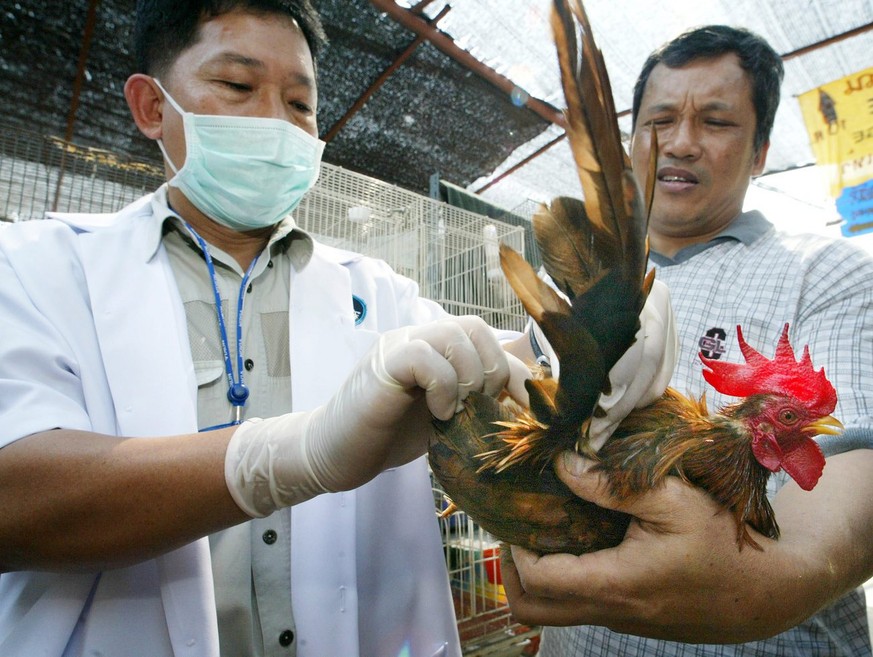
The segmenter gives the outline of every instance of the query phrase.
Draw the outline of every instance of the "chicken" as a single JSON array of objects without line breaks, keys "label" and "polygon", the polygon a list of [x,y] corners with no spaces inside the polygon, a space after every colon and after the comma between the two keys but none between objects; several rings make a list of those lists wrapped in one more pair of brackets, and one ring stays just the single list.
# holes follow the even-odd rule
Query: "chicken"
[{"label": "chicken", "polygon": [[610,387],[608,372],[634,341],[641,310],[652,285],[653,273],[647,274],[646,207],[621,144],[607,73],[582,7],[577,0],[555,0],[552,19],[567,106],[567,131],[586,201],[559,197],[536,214],[532,224],[547,272],[564,297],[540,278],[522,256],[502,244],[500,251],[502,268],[519,299],[549,341],[560,360],[560,380],[539,376],[527,382],[531,408],[523,409],[474,393],[467,398],[464,409],[449,421],[436,421],[436,436],[428,448],[432,471],[454,504],[500,540],[543,552],[584,553],[620,543],[631,518],[577,498],[557,478],[551,464],[558,453],[573,447],[592,458],[607,475],[613,495],[627,498],[659,485],[668,476],[678,476],[708,492],[735,516],[738,546],[759,547],[747,527],[775,539],[780,533],[765,493],[770,472],[783,469],[807,490],[819,479],[825,461],[812,436],[839,431],[839,422],[832,417],[837,395],[822,370],[814,370],[808,351],[796,362],[786,326],[772,361],[749,346],[737,328],[745,365],[703,359],[705,379],[722,393],[745,398],[711,415],[703,398],[692,400],[671,389],[649,406],[631,413],[596,454],[587,437],[591,418],[602,412],[597,401]]},{"label": "chicken", "polygon": [[[630,413],[595,456],[595,468],[607,474],[612,495],[626,499],[660,485],[667,476],[676,476],[705,490],[734,515],[738,546],[760,547],[748,530],[748,525],[766,537],[777,539],[780,532],[765,492],[770,473],[785,470],[805,491],[814,488],[826,462],[812,435],[838,433],[843,426],[831,414],[836,406],[836,392],[822,369],[815,371],[807,348],[799,362],[795,360],[786,324],[772,361],[745,343],[740,326],[736,331],[747,364],[722,363],[700,356],[706,368],[702,374],[718,391],[745,398],[711,415],[703,398],[692,400],[669,388],[655,403]],[[528,432],[544,432],[549,428],[528,413],[474,392],[463,410],[451,420],[436,423],[441,436],[430,444],[430,462],[434,473],[454,503],[497,539],[542,552],[583,553],[619,544],[631,518],[577,498],[557,478],[550,464],[531,456],[502,465],[494,460],[494,453],[509,450]]]},{"label": "chicken", "polygon": [[656,403],[630,414],[598,453],[598,468],[607,473],[613,494],[627,497],[658,485],[667,475],[674,475],[707,491],[714,499],[731,511],[736,521],[738,546],[760,547],[748,531],[747,525],[768,538],[779,539],[779,529],[765,491],[770,474],[783,469],[804,490],[812,490],[822,474],[826,459],[812,436],[839,433],[843,425],[830,414],[836,408],[836,392],[822,369],[815,371],[807,348],[798,362],[788,339],[789,324],[785,325],[772,361],[745,343],[741,328],[737,327],[738,343],[747,362],[743,365],[702,358],[705,368],[702,375],[717,391],[744,399],[710,414],[703,398],[694,401],[669,388]]}]

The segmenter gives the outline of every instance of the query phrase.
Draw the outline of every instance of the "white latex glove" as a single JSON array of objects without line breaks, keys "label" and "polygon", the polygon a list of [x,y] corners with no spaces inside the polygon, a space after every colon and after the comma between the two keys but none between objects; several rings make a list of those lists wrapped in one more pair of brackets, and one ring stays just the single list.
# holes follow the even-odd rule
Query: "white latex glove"
[{"label": "white latex glove", "polygon": [[[631,346],[608,373],[612,391],[607,395],[601,395],[597,404],[606,412],[605,416],[592,418],[589,431],[589,445],[595,452],[601,447],[622,420],[635,408],[646,406],[662,395],[672,376],[678,357],[678,342],[668,287],[656,279],[640,316],[640,327]],[[553,377],[558,378],[560,372],[558,359],[551,346],[535,322],[531,322],[529,327],[543,353],[549,360]]]},{"label": "white latex glove", "polygon": [[[296,412],[270,419],[245,421],[232,436],[225,456],[225,478],[232,497],[249,516],[262,517],[282,507],[296,504],[322,493],[349,490],[366,483],[384,469],[408,463],[425,453],[432,430],[431,416],[448,420],[462,407],[462,401],[472,389],[495,397],[510,380],[511,365],[491,329],[477,316],[451,318],[420,326],[405,327],[382,335],[328,403],[309,412]],[[515,389],[524,382],[512,383]]]},{"label": "white latex glove", "polygon": [[633,410],[650,404],[663,394],[672,376],[678,357],[678,342],[668,286],[656,279],[640,315],[640,328],[636,334],[634,342],[608,373],[612,391],[607,395],[601,395],[597,404],[606,411],[606,416],[592,419],[589,431],[589,446],[596,451],[600,448],[622,420]]}]

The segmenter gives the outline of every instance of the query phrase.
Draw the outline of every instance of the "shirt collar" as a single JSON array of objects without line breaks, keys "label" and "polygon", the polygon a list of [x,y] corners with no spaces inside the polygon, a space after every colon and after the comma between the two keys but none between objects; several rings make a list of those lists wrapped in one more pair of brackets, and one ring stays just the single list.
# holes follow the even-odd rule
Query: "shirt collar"
[{"label": "shirt collar", "polygon": [[[268,242],[266,249],[271,256],[281,251],[287,251],[296,270],[302,270],[312,257],[314,246],[312,237],[305,231],[299,228],[290,214],[277,225]],[[147,259],[154,257],[161,243],[164,233],[164,226],[169,220],[184,235],[188,235],[181,217],[169,207],[167,192],[168,186],[166,183],[155,191],[151,198],[152,222],[147,234]]]},{"label": "shirt collar", "polygon": [[659,266],[668,266],[682,263],[722,242],[733,241],[749,246],[774,228],[773,226],[757,209],[740,214],[722,231],[708,241],[690,245],[679,250],[672,259],[654,251],[650,251],[650,259]]}]

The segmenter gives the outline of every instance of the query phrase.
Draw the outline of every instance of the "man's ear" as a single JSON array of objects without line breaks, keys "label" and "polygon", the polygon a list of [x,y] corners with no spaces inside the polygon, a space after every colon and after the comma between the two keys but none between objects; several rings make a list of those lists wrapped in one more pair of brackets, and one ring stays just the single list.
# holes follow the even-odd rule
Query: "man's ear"
[{"label": "man's ear", "polygon": [[770,144],[768,139],[761,147],[755,155],[753,165],[752,176],[758,176],[763,172],[766,161],[766,159]]},{"label": "man's ear", "polygon": [[124,94],[134,120],[139,130],[147,137],[154,140],[162,138],[162,125],[164,97],[160,90],[150,76],[141,73],[137,73],[130,76],[127,80],[124,87]]}]

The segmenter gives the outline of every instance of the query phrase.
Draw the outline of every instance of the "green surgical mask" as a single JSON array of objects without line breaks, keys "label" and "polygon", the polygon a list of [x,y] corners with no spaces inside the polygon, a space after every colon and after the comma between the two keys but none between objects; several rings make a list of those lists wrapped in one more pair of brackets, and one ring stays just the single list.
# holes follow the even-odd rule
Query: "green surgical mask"
[{"label": "green surgical mask", "polygon": [[155,78],[156,83],[172,106],[182,116],[187,157],[179,170],[169,157],[161,140],[157,143],[175,175],[167,184],[179,189],[195,207],[217,222],[237,231],[248,231],[275,225],[293,211],[318,178],[321,159],[325,143],[285,120],[269,118],[215,115],[199,115],[184,111]]}]

